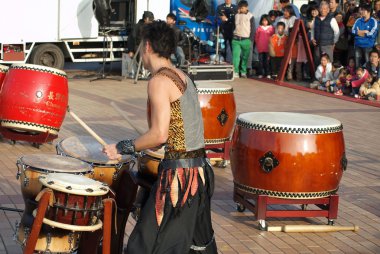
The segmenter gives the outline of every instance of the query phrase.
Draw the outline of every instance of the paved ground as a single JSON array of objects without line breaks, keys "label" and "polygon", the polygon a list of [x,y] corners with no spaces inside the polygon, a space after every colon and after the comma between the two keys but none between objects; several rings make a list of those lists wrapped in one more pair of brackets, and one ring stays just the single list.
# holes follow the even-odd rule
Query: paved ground
[{"label": "paved ground", "polygon": [[[230,167],[222,168],[215,168],[216,178],[216,189],[212,204],[212,216],[219,252],[224,254],[231,253],[380,253],[380,159],[379,155],[380,141],[379,136],[380,112],[378,108],[346,101],[251,80],[238,79],[231,83],[234,89],[238,113],[254,111],[285,111],[317,114],[337,118],[343,123],[347,155],[349,163],[340,185],[340,199],[337,225],[350,225],[355,224],[360,226],[360,232],[310,233],[281,233],[260,231],[251,211],[240,213],[236,211],[232,196],[233,185]],[[90,83],[86,78],[78,80],[70,80],[70,108],[101,136],[117,139],[136,136],[134,130],[108,105],[112,100],[131,114],[131,119],[145,128],[146,82],[142,81],[135,85],[130,80],[116,81],[105,80]],[[15,177],[17,170],[15,164],[18,157],[28,154],[43,153],[55,154],[55,144],[60,140],[71,136],[87,134],[73,119],[67,116],[57,139],[51,144],[46,144],[37,149],[27,143],[18,142],[14,146],[7,140],[0,140],[0,206],[18,208],[24,207],[19,184]],[[0,253],[21,253],[21,248],[12,240],[15,222],[20,220],[20,213],[0,211]],[[326,224],[327,219],[273,219],[267,221],[269,225],[302,224]],[[126,227],[125,244],[135,223],[131,218]]]}]

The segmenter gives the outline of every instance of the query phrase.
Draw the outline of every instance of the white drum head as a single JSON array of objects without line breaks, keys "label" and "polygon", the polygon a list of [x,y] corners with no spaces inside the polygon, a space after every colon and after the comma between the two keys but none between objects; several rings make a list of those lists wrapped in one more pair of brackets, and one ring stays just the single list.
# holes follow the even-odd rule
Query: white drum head
[{"label": "white drum head", "polygon": [[66,77],[67,77],[66,73],[64,71],[54,68],[40,65],[28,64],[11,64],[13,65],[9,68],[12,69],[19,69],[32,70],[36,71],[45,72],[61,76]]},{"label": "white drum head", "polygon": [[343,127],[342,126],[341,122],[333,118],[317,115],[296,113],[282,112],[251,112],[249,113],[244,113],[239,115],[237,120],[237,124],[244,127],[259,130],[278,132],[299,133],[303,133],[305,134],[312,133],[316,134],[321,133],[328,133],[341,131]]},{"label": "white drum head", "polygon": [[107,185],[84,176],[64,173],[51,173],[46,175],[40,176],[39,181],[45,186],[54,190],[57,190],[62,192],[67,193],[86,196],[102,196],[107,194],[109,190]]},{"label": "white drum head", "polygon": [[220,83],[201,82],[197,82],[196,85],[196,89],[199,94],[219,94],[232,93],[233,91],[233,90],[232,86],[226,84]]},{"label": "white drum head", "polygon": [[[131,160],[131,156],[123,156],[120,161],[115,160],[111,160],[102,152],[103,146],[99,143],[91,136],[76,136],[74,137],[70,137],[63,140],[58,144],[58,149],[66,155],[72,157],[91,163],[105,165],[114,165],[127,162]],[[107,144],[113,144],[117,142],[109,139],[104,139]]]},{"label": "white drum head", "polygon": [[48,172],[79,174],[85,174],[91,172],[93,168],[89,164],[74,158],[59,156],[60,155],[44,154],[34,154],[32,155],[28,155],[22,156],[19,160],[22,164],[33,170],[37,171]]}]

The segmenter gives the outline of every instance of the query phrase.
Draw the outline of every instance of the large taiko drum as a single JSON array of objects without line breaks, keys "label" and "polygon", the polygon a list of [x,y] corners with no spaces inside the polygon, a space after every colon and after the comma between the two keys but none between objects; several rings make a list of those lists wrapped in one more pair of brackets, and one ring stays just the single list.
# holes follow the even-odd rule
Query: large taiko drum
[{"label": "large taiko drum", "polygon": [[[88,231],[91,229],[81,228],[84,226],[89,226],[93,231],[101,227],[101,223],[98,219],[102,216],[103,210],[103,205],[102,201],[106,196],[109,191],[108,185],[83,176],[64,173],[51,173],[38,178],[42,185],[53,190],[54,200],[53,204],[48,206],[44,219],[44,223],[54,227],[76,231],[82,231],[77,229],[83,229],[83,231]],[[35,216],[36,209],[34,213]]]},{"label": "large taiko drum", "polygon": [[236,116],[236,106],[232,86],[225,84],[217,83],[197,82],[196,86],[204,123],[204,136],[206,144],[215,144],[222,143],[230,139],[234,125]]},{"label": "large taiko drum", "polygon": [[48,132],[52,134],[57,135],[65,116],[68,103],[68,83],[66,73],[60,70],[43,66],[27,64],[15,64],[10,67],[3,84],[0,95],[0,114],[2,117],[1,122],[1,126],[7,128],[34,133]]},{"label": "large taiko drum", "polygon": [[[131,158],[130,156],[123,156],[120,161],[114,160],[109,160],[107,156],[102,152],[103,146],[99,143],[91,136],[76,136],[64,139],[57,144],[56,148],[59,155],[67,156],[75,158],[88,163],[92,165],[94,170],[93,177],[94,179],[108,184],[115,192],[118,188],[121,172],[129,169]],[[115,141],[109,139],[105,139],[105,142],[109,144],[116,143]]]},{"label": "large taiko drum", "polygon": [[302,199],[307,199],[325,197],[335,193],[338,188],[343,172],[346,168],[347,164],[344,141],[341,122],[332,118],[316,115],[280,112],[256,112],[242,114],[238,117],[232,139],[232,146],[230,154],[231,164],[235,188],[248,193],[261,194],[279,198]]}]

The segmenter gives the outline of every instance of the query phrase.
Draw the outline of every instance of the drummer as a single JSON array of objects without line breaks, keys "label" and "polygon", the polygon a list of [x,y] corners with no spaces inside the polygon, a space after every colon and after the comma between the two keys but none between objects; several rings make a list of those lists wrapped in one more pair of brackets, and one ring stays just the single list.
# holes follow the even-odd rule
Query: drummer
[{"label": "drummer", "polygon": [[131,254],[140,253],[190,253],[194,252],[207,253],[217,253],[217,249],[211,222],[210,201],[214,188],[214,172],[207,162],[204,147],[203,122],[196,91],[192,81],[181,71],[173,67],[170,60],[170,55],[175,52],[176,45],[174,31],[163,22],[159,21],[144,26],[142,33],[142,45],[141,54],[144,65],[153,75],[148,84],[148,104],[150,115],[148,119],[149,129],[146,133],[134,140],[129,139],[121,141],[115,144],[105,146],[104,151],[111,160],[118,159],[121,155],[133,153],[165,144],[165,153],[164,158],[159,167],[158,180],[153,186],[147,201],[142,208],[141,215],[129,238],[127,253]]}]

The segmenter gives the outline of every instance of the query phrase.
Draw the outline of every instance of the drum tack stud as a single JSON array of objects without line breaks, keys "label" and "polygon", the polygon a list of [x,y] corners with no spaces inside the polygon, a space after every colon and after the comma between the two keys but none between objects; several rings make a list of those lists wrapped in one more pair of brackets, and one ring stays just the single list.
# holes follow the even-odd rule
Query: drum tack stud
[{"label": "drum tack stud", "polygon": [[100,187],[100,190],[107,191],[107,188],[103,187]]},{"label": "drum tack stud", "polygon": [[68,190],[72,190],[72,187],[71,186],[67,186],[66,189]]},{"label": "drum tack stud", "polygon": [[47,184],[49,185],[53,185],[54,183],[54,181],[48,181]]},{"label": "drum tack stud", "polygon": [[93,191],[93,189],[89,188],[87,188],[86,191],[92,193]]}]

